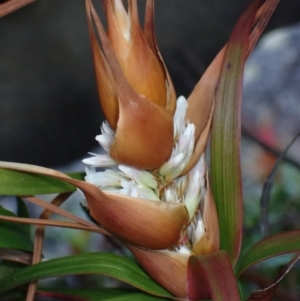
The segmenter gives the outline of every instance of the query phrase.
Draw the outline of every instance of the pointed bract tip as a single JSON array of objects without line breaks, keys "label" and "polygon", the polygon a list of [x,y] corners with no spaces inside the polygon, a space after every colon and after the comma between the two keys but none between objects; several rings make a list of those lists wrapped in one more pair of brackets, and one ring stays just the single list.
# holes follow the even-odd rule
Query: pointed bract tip
[{"label": "pointed bract tip", "polygon": [[146,250],[135,247],[129,245],[128,247],[135,256],[145,270],[159,283],[170,292],[177,297],[183,298],[187,298],[187,265],[189,256],[185,254],[177,253],[165,250],[161,251]]}]

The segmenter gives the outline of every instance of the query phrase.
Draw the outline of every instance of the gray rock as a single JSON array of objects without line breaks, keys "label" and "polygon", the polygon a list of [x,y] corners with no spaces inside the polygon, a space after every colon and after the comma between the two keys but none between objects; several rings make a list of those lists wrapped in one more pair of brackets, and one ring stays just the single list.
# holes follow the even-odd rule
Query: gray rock
[{"label": "gray rock", "polygon": [[[278,29],[266,35],[260,42],[246,64],[244,83],[245,85],[244,92],[243,115],[242,119],[245,126],[266,143],[281,150],[285,148],[292,139],[300,130],[300,28],[300,24],[295,26]],[[293,156],[300,159],[299,150],[300,143],[296,143],[298,144],[290,150]]]}]

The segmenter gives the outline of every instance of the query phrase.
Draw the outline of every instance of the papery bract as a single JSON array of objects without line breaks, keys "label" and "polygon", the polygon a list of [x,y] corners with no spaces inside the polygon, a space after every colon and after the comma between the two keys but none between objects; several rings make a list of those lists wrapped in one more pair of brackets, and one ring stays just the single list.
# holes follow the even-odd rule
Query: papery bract
[{"label": "papery bract", "polygon": [[108,37],[111,42],[115,54],[126,78],[135,91],[144,96],[150,101],[162,107],[166,107],[167,99],[166,79],[165,75],[166,71],[160,63],[152,49],[149,46],[140,27],[138,16],[137,5],[136,1],[128,1],[128,14],[126,11],[121,0],[117,1],[106,1],[106,12],[108,27]]},{"label": "papery bract", "polygon": [[[195,242],[190,253],[185,253],[182,251],[176,252],[169,250],[162,250],[158,251],[141,249],[130,245],[128,247],[148,273],[159,283],[177,297],[186,298],[188,294],[187,283],[187,268],[189,257],[192,255],[203,255],[213,253],[219,251],[219,230],[217,216],[214,201],[209,188],[203,204],[203,219],[205,227],[204,234],[198,239]],[[204,295],[205,299],[208,295]]]},{"label": "papery bract", "polygon": [[136,198],[131,198],[120,195],[115,195],[104,193],[95,186],[89,183],[71,178],[61,172],[50,169],[32,165],[6,162],[0,162],[0,168],[15,170],[36,174],[50,176],[72,184],[83,191],[89,206],[91,214],[99,224],[111,233],[129,243],[151,249],[163,249],[175,244],[179,240],[181,232],[189,220],[188,213],[184,204],[176,204],[147,201]]},{"label": "papery bract", "polygon": [[177,253],[166,250],[160,251],[148,250],[144,250],[133,246],[129,246],[130,250],[145,269],[154,279],[169,291],[177,297],[186,298],[187,294],[187,279],[186,277],[189,255],[185,254]]},{"label": "papery bract", "polygon": [[[98,16],[90,0],[86,0],[87,14],[95,67],[98,91],[104,113],[112,129],[116,130],[115,138],[109,155],[115,160],[122,163],[140,168],[157,168],[166,161],[170,155],[173,144],[173,126],[172,115],[175,109],[176,99],[172,83],[156,47],[151,20],[153,12],[153,1],[148,2],[146,13],[147,25],[145,29],[146,38],[141,30],[137,14],[136,0],[129,1],[129,13],[125,11],[122,1],[105,1],[105,5],[108,22],[108,37],[105,32]],[[97,40],[93,25],[93,19],[102,45],[103,53]]]}]

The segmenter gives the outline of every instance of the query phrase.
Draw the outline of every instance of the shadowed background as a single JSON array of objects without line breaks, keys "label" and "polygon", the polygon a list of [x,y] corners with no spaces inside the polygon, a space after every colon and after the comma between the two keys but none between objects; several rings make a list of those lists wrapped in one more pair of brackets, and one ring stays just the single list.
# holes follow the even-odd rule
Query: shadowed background
[{"label": "shadowed background", "polygon": [[[64,164],[83,156],[97,144],[94,138],[100,132],[99,128],[103,118],[97,96],[85,14],[84,0],[64,0],[60,1],[46,0],[39,0],[34,3],[1,19],[0,20],[0,160],[23,162],[48,166]],[[240,13],[249,1],[245,0],[164,0],[156,2],[155,24],[158,43],[171,75],[178,94],[188,95],[211,60],[226,41]],[[277,27],[297,22],[300,18],[300,2],[296,0],[282,0],[271,20],[268,30]]]}]

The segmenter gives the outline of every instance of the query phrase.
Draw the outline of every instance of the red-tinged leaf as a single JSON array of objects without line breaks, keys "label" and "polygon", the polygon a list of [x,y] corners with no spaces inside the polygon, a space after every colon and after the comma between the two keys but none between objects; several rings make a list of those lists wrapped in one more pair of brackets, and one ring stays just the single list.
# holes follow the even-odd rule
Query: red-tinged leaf
[{"label": "red-tinged leaf", "polygon": [[257,0],[252,2],[242,15],[237,23],[227,46],[216,94],[216,104],[212,130],[211,165],[212,188],[216,202],[220,225],[221,248],[227,250],[233,263],[235,263],[239,255],[242,237],[243,204],[242,195],[240,163],[240,135],[241,123],[240,119],[241,101],[243,78],[243,72],[245,61],[258,39],[274,10],[279,0]]},{"label": "red-tinged leaf", "polygon": [[239,261],[236,268],[236,275],[238,276],[245,270],[251,266],[257,263],[273,257],[287,253],[300,252],[300,230],[294,230],[281,233],[270,237],[259,242],[251,247]]},{"label": "red-tinged leaf", "polygon": [[240,299],[237,284],[228,254],[224,251],[219,251],[213,254],[198,256],[190,256],[188,264],[187,279],[188,296],[189,300],[195,300],[212,298],[213,301],[240,301]]},{"label": "red-tinged leaf", "polygon": [[[226,45],[217,55],[195,87],[188,99],[188,104],[189,104],[185,118],[196,125],[195,139],[197,141],[194,152],[189,162],[182,172],[182,174],[186,174],[198,161],[206,146],[209,133],[210,133],[211,123],[215,101],[215,91],[220,76],[222,64],[226,50]],[[248,39],[249,41],[245,59],[250,54],[258,39],[274,10],[279,0],[266,0],[263,4],[257,12],[252,25],[253,25],[251,33]],[[199,112],[201,113],[199,118]]]},{"label": "red-tinged leaf", "polygon": [[279,1],[280,0],[265,0],[258,11],[257,12],[253,28],[251,33],[248,50],[247,56],[250,54],[254,47],[262,32],[267,24],[275,9]]},{"label": "red-tinged leaf", "polygon": [[247,300],[248,301],[272,301],[275,293],[278,286],[282,280],[288,273],[294,265],[299,259],[300,257],[300,253],[299,253],[295,255],[285,267],[281,269],[273,284],[268,287],[264,289],[253,292]]},{"label": "red-tinged leaf", "polygon": [[32,260],[32,256],[30,253],[22,251],[12,249],[4,248],[0,248],[0,260],[4,260],[17,262],[20,263],[27,265],[31,264]]},{"label": "red-tinged leaf", "polygon": [[212,188],[216,203],[219,219],[220,227],[221,249],[225,249],[228,252],[232,262],[236,261],[239,255],[242,238],[243,208],[241,176],[240,163],[240,148],[241,122],[240,117],[243,76],[243,71],[249,43],[249,37],[253,21],[261,1],[253,1],[240,18],[230,38],[224,59],[220,78],[216,94],[216,101],[215,114],[213,119],[211,151],[211,168]]},{"label": "red-tinged leaf", "polygon": [[5,1],[0,1],[0,19],[8,14],[12,13],[25,6],[37,0],[10,0],[12,1],[7,0]]}]

